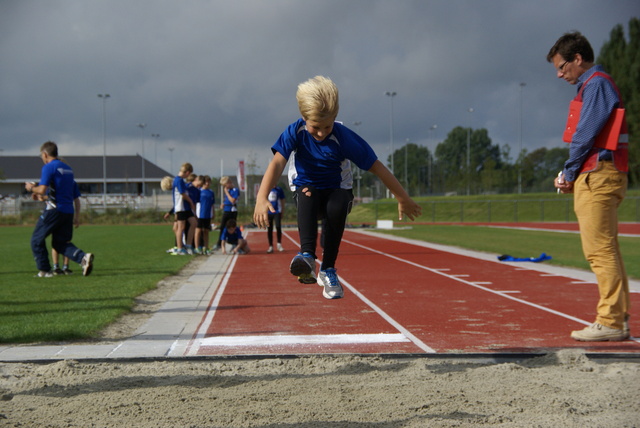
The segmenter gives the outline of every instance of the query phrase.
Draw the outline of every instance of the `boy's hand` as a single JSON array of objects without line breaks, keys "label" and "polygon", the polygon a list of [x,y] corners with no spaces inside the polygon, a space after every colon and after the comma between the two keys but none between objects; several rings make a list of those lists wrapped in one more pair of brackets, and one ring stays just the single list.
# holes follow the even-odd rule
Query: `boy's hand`
[{"label": "boy's hand", "polygon": [[403,202],[399,200],[398,206],[399,220],[403,220],[403,214],[413,221],[414,219],[422,214],[422,210],[421,206],[416,203],[411,199]]},{"label": "boy's hand", "polygon": [[257,227],[265,229],[269,226],[268,213],[270,212],[275,213],[275,210],[270,202],[266,199],[262,200],[257,200],[254,212],[253,220]]}]

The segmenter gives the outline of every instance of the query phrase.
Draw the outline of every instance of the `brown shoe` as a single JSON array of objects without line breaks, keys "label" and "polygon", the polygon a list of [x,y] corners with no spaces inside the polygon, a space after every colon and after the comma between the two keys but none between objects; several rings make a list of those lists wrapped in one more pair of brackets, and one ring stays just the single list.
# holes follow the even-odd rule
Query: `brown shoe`
[{"label": "brown shoe", "polygon": [[614,329],[596,322],[582,330],[572,331],[571,336],[574,340],[581,341],[620,341],[625,340],[628,336],[626,335],[624,330]]}]

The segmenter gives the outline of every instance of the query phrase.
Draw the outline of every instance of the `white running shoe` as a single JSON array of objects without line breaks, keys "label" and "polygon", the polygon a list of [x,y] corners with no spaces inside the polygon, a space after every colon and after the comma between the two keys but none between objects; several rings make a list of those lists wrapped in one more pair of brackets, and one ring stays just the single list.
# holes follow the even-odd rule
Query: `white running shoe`
[{"label": "white running shoe", "polygon": [[343,297],[344,295],[343,289],[339,281],[335,268],[329,268],[325,270],[320,270],[317,281],[319,285],[324,287],[323,296],[327,299],[338,299]]},{"label": "white running shoe", "polygon": [[93,268],[93,264],[94,256],[92,253],[86,253],[81,262],[83,276],[89,276],[91,273]]}]

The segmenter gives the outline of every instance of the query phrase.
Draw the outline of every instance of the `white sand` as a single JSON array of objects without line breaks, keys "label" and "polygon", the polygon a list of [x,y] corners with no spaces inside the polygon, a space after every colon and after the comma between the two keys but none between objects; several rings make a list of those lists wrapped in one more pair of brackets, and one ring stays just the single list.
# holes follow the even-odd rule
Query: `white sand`
[{"label": "white sand", "polygon": [[[536,358],[499,363],[486,360],[438,358],[392,358],[345,356],[316,356],[287,359],[215,359],[96,363],[92,362],[64,361],[45,364],[19,363],[0,363],[0,426],[15,427],[333,427],[460,427],[481,425],[511,427],[640,427],[640,364],[633,362],[593,362],[579,351],[569,350]],[[135,311],[103,332],[102,340],[120,339],[132,334],[193,271],[196,261],[177,277],[163,281],[158,289],[141,297]]]}]

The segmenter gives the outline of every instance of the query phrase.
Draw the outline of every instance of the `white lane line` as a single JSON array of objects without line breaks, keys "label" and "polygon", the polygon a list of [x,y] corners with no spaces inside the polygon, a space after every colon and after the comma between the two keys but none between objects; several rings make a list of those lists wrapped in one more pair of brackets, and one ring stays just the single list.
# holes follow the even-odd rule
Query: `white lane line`
[{"label": "white lane line", "polygon": [[367,298],[348,282],[343,277],[339,276],[341,283],[349,289],[354,294],[358,297],[389,323],[392,325],[405,336],[426,353],[436,353],[435,350],[424,343],[398,322]]},{"label": "white lane line", "polygon": [[[347,281],[342,276],[338,275],[341,283],[345,286],[355,295],[376,312],[380,316],[402,333],[418,347],[427,353],[436,353],[435,350],[427,345],[419,339],[408,330],[395,320],[388,314],[358,291],[358,290]],[[297,242],[285,232],[284,235],[298,246],[300,244]],[[320,260],[315,260],[319,263],[320,263]]]},{"label": "white lane line", "polygon": [[402,334],[337,334],[333,335],[273,335],[251,336],[223,336],[209,337],[201,340],[200,347],[230,347],[263,346],[298,345],[330,344],[328,345],[341,344],[362,344],[387,343],[410,342],[410,340]]},{"label": "white lane line", "polygon": [[460,278],[458,275],[451,275],[443,273],[440,269],[433,269],[423,265],[413,262],[404,259],[351,241],[343,239],[343,241],[366,250],[421,269],[426,270],[453,280],[479,289],[502,297],[522,304],[536,308],[585,325],[591,325],[592,323],[549,308],[514,297],[502,292],[494,290]]},{"label": "white lane line", "polygon": [[[235,266],[238,255],[234,256],[207,312],[206,316],[187,350],[184,355],[195,356],[202,347],[228,346],[270,346],[286,344],[293,345],[316,344],[320,343],[329,344],[353,344],[407,342],[412,342],[427,353],[436,353],[433,349],[423,343],[383,311],[363,296],[341,277],[341,282],[349,287],[354,294],[358,296],[383,318],[398,330],[401,334],[321,335],[309,335],[285,336],[281,335],[249,336],[223,336],[205,337],[215,315],[216,310]],[[285,231],[285,236],[296,243]]]}]

